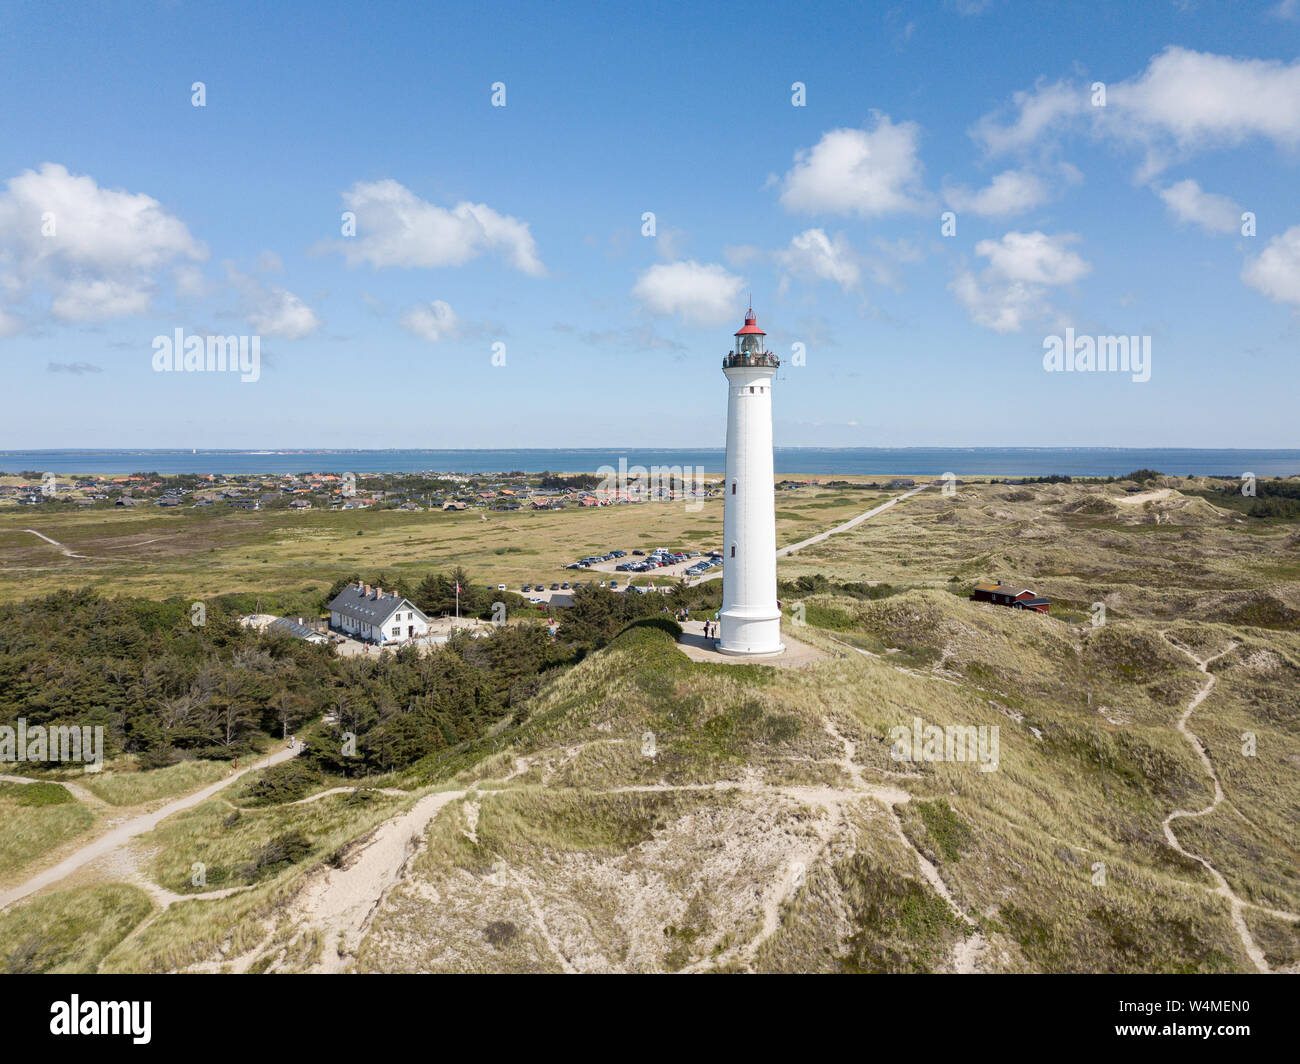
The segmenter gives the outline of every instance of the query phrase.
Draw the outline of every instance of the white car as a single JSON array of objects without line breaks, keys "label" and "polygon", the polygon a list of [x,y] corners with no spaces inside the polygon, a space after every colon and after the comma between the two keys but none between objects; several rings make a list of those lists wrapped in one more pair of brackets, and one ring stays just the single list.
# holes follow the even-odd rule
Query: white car
[{"label": "white car", "polygon": [[503,592],[507,590],[507,586],[504,584],[497,584],[497,591]]}]

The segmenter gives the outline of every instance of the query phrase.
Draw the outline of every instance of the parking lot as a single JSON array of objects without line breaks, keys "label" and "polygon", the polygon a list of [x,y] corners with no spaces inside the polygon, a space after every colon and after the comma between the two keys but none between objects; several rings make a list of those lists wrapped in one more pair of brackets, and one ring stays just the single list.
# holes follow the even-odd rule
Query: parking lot
[{"label": "parking lot", "polygon": [[572,574],[570,578],[549,583],[526,583],[514,589],[534,603],[553,603],[558,606],[572,605],[572,591],[586,583],[607,587],[616,592],[626,591],[634,578],[645,578],[645,584],[631,589],[639,592],[651,589],[664,590],[680,583],[683,578],[693,579],[720,571],[722,562],[720,552],[672,551],[665,547],[645,550],[612,550],[603,555],[591,555],[565,566]]}]

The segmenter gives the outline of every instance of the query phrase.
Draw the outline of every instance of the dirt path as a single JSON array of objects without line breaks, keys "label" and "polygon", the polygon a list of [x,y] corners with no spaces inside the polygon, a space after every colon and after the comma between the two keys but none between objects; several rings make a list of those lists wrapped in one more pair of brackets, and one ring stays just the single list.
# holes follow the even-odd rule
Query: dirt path
[{"label": "dirt path", "polygon": [[29,895],[62,880],[78,869],[123,847],[131,839],[152,830],[164,819],[203,802],[250,772],[282,762],[296,755],[301,747],[283,749],[252,765],[211,785],[172,801],[152,812],[134,817],[114,826],[104,834],[79,847],[59,862],[0,895],[0,911]]},{"label": "dirt path", "polygon": [[436,792],[423,797],[405,813],[379,826],[342,869],[326,868],[312,874],[295,899],[293,922],[302,933],[315,932],[323,942],[321,958],[310,970],[329,974],[344,971],[357,949],[381,900],[401,877],[430,823],[445,806],[466,796],[473,788],[463,790]]},{"label": "dirt path", "polygon": [[[1167,842],[1178,853],[1201,864],[1210,873],[1216,884],[1215,892],[1230,903],[1232,922],[1241,940],[1243,947],[1259,972],[1268,973],[1272,971],[1243,918],[1242,911],[1244,907],[1263,908],[1244,901],[1233,892],[1226,879],[1209,860],[1184,848],[1177,839],[1172,827],[1173,821],[1180,818],[1198,818],[1212,813],[1225,799],[1220,781],[1203,743],[1187,726],[1193,713],[1216,685],[1217,678],[1207,670],[1211,663],[1235,649],[1238,644],[1234,642],[1222,651],[1207,658],[1201,658],[1189,648],[1161,631],[1161,638],[1193,661],[1200,672],[1206,675],[1206,681],[1191,700],[1176,723],[1176,727],[1196,752],[1213,784],[1214,797],[1212,802],[1202,810],[1175,810],[1166,817],[1162,825]],[[1293,920],[1300,919],[1300,915],[1268,909],[1263,910],[1281,918]]]},{"label": "dirt path", "polygon": [[[315,933],[323,943],[321,958],[310,970],[317,973],[337,973],[347,968],[383,899],[401,878],[411,858],[418,852],[430,823],[447,805],[478,792],[476,784],[464,789],[430,793],[419,799],[408,811],[379,825],[341,869],[323,868],[311,874],[292,901],[292,925],[298,929],[295,938]],[[529,770],[532,761],[516,757],[515,766],[503,780],[507,781]]]},{"label": "dirt path", "polygon": [[44,540],[48,544],[57,548],[70,558],[82,558],[89,562],[93,560],[84,554],[79,554],[74,550],[70,550],[63,545],[57,540],[52,540],[43,532],[39,532],[34,528],[23,528],[22,532],[29,532],[39,540]]},{"label": "dirt path", "polygon": [[[343,869],[323,868],[311,873],[292,901],[286,921],[295,934],[285,954],[293,955],[292,944],[316,938],[322,942],[320,958],[308,970],[319,973],[347,972],[377,912],[421,848],[430,824],[449,804],[468,799],[466,834],[474,835],[478,803],[487,793],[472,787],[436,792],[419,799],[408,811],[380,825],[349,857]],[[856,747],[827,720],[825,729],[841,748],[842,756],[835,761],[852,782],[849,788],[767,785],[754,778],[677,785],[654,783],[612,788],[608,793],[719,792],[742,791],[793,800],[826,813],[813,828],[817,837],[807,851],[794,856],[806,867],[811,867],[832,843],[847,806],[864,799],[879,802],[889,813],[894,833],[915,858],[923,876],[961,921],[973,927],[974,922],[956,903],[938,871],[908,839],[893,807],[912,799],[910,794],[899,787],[869,783],[855,760]],[[717,957],[710,957],[683,969],[683,973],[733,962],[750,968],[763,944],[779,929],[781,909],[800,885],[787,866],[779,880],[764,891],[761,926],[756,934]],[[549,929],[540,901],[517,880],[542,937],[565,972],[576,970]],[[976,933],[958,946],[968,960],[952,965],[957,971],[975,971],[984,940]],[[523,775],[533,767],[533,759],[518,756],[507,780]],[[269,939],[254,952],[235,961],[236,968],[254,961]],[[279,959],[268,970],[279,969]]]}]

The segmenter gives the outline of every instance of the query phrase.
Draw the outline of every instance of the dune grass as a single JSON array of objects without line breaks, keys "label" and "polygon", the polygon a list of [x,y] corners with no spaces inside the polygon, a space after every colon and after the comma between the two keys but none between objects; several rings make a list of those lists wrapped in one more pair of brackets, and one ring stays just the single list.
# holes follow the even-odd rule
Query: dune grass
[{"label": "dune grass", "polygon": [[82,887],[40,896],[13,909],[0,924],[0,972],[12,974],[53,973],[90,973],[96,971],[102,959],[148,915],[152,907],[145,891],[118,883]]},{"label": "dune grass", "polygon": [[6,827],[0,834],[0,882],[16,879],[21,870],[62,845],[88,832],[95,821],[95,816],[58,783],[17,784],[0,781],[0,816]]},{"label": "dune grass", "polygon": [[121,769],[106,768],[98,774],[86,774],[82,782],[86,789],[110,804],[117,806],[134,806],[187,794],[222,779],[234,770],[230,761],[186,760],[162,768],[142,771],[127,757]]}]

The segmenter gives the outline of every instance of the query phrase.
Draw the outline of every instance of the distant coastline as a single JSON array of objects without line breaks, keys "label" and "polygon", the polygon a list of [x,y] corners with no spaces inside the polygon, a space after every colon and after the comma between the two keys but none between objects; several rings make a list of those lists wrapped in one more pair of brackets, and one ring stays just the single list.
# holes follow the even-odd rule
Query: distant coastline
[{"label": "distant coastline", "polygon": [[[241,474],[421,472],[487,473],[517,471],[591,472],[626,461],[627,465],[702,467],[705,475],[723,472],[723,448],[606,448],[562,449],[360,450],[335,449],[229,450],[156,449],[0,451],[0,469],[7,473],[34,471],[62,474],[126,474],[135,472]],[[776,475],[907,475],[938,476],[948,472],[960,476],[1120,476],[1138,469],[1151,469],[1171,475],[1264,476],[1300,476],[1300,449],[1112,448],[920,448],[776,448],[774,454]]]}]

